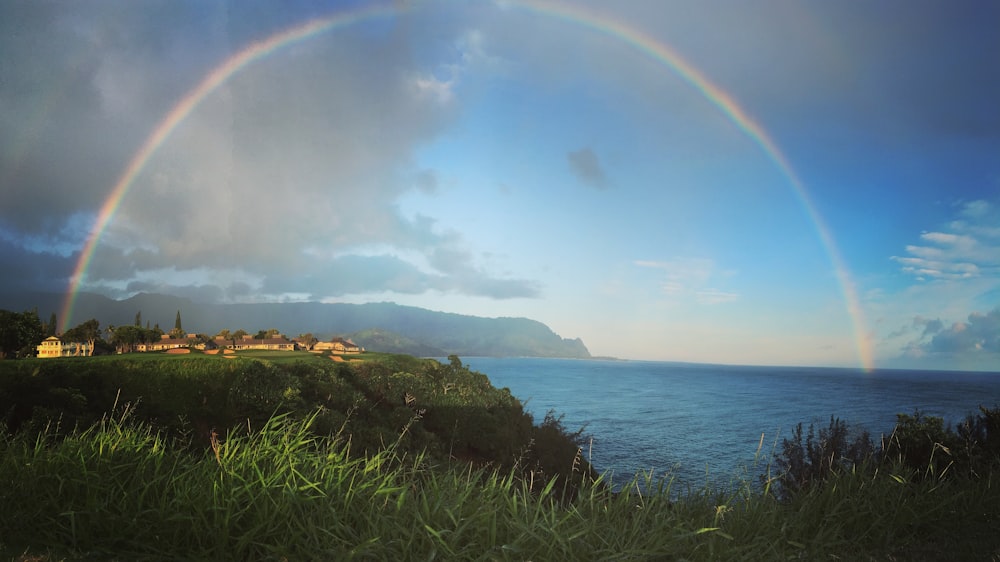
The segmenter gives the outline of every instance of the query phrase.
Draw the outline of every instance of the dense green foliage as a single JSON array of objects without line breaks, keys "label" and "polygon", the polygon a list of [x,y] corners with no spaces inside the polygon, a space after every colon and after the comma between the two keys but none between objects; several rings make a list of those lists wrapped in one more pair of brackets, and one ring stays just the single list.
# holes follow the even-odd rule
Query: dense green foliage
[{"label": "dense green foliage", "polygon": [[287,413],[271,418],[257,433],[227,435],[192,453],[190,444],[131,421],[126,413],[84,429],[61,437],[45,431],[32,439],[24,435],[0,437],[0,530],[0,551],[9,559],[27,552],[36,560],[87,559],[337,560],[360,559],[535,560],[718,559],[987,560],[1000,555],[996,526],[1000,519],[1000,487],[990,479],[915,479],[906,467],[888,466],[874,475],[867,470],[836,472],[825,482],[784,502],[741,485],[730,491],[694,490],[676,500],[669,481],[652,482],[639,478],[616,494],[589,480],[571,501],[558,499],[555,479],[533,490],[530,481],[515,472],[436,463],[424,455],[404,455],[398,450],[404,434],[371,456],[354,456],[343,436],[316,438],[315,417],[295,421]]},{"label": "dense green foliage", "polygon": [[408,337],[381,329],[370,329],[353,333],[348,336],[350,340],[370,351],[376,351],[390,353],[399,353],[412,355],[420,357],[443,357],[449,354],[445,351],[436,347],[422,343]]},{"label": "dense green foliage", "polygon": [[197,354],[174,356],[161,354],[0,362],[0,407],[9,431],[0,433],[0,556],[42,560],[83,559],[341,560],[354,559],[543,560],[727,559],[1000,560],[1000,485],[997,481],[997,410],[984,410],[953,431],[934,417],[901,415],[895,434],[879,447],[835,418],[825,430],[798,432],[783,445],[762,487],[750,477],[725,489],[676,490],[669,478],[657,481],[640,475],[613,491],[582,462],[578,439],[550,415],[537,426],[506,389],[496,389],[453,356],[446,364],[397,355],[375,355],[368,360],[337,363],[320,356],[277,353],[231,359]]},{"label": "dense green foliage", "polygon": [[918,411],[911,415],[897,413],[897,423],[891,434],[877,445],[866,430],[852,436],[847,424],[832,416],[829,425],[817,434],[812,424],[804,441],[802,423],[798,424],[791,438],[783,441],[780,453],[776,455],[774,466],[776,477],[764,476],[766,483],[773,484],[775,493],[780,497],[787,499],[806,492],[815,487],[826,485],[826,481],[841,473],[864,471],[875,473],[887,465],[906,468],[913,478],[932,479],[951,473],[963,478],[978,479],[1000,473],[1000,407],[989,409],[980,405],[980,414],[968,416],[957,428],[946,427],[943,418],[925,415]]},{"label": "dense green foliage", "polygon": [[207,446],[211,435],[233,428],[260,428],[275,414],[286,413],[300,419],[313,415],[312,429],[323,437],[339,432],[356,454],[372,454],[401,437],[400,450],[411,453],[424,452],[436,460],[456,459],[504,468],[517,465],[540,476],[562,475],[572,481],[590,469],[584,462],[574,474],[571,469],[582,436],[566,432],[555,418],[547,418],[539,427],[507,389],[495,389],[485,375],[469,370],[456,356],[447,364],[408,356],[372,354],[365,361],[333,362],[326,357],[303,353],[263,352],[229,357],[195,354],[172,356],[160,353],[84,358],[64,358],[0,363],[0,410],[8,431],[34,433],[44,430],[60,433],[91,426],[116,408],[129,403],[133,417],[172,438],[190,435],[194,446]]},{"label": "dense green foliage", "polygon": [[30,357],[35,355],[36,347],[46,336],[47,328],[41,321],[36,310],[19,313],[7,310],[0,310],[0,359]]}]

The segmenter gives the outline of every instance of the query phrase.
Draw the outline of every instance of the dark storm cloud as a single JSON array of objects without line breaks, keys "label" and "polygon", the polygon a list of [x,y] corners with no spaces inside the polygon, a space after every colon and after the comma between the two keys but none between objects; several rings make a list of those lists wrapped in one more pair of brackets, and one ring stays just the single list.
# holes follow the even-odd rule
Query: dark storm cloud
[{"label": "dark storm cloud", "polygon": [[582,181],[588,185],[599,189],[603,189],[607,187],[607,178],[605,173],[595,152],[590,147],[585,147],[578,150],[567,153],[567,158],[571,171]]},{"label": "dark storm cloud", "polygon": [[42,232],[46,219],[62,221],[79,212],[92,213],[98,208],[129,156],[158,117],[164,113],[188,84],[187,77],[179,77],[169,64],[202,67],[213,51],[201,38],[212,37],[203,27],[216,24],[210,16],[178,24],[177,14],[185,11],[185,4],[164,3],[66,4],[42,2],[0,2],[0,139],[0,179],[6,200],[0,210],[0,220],[30,234]]},{"label": "dark storm cloud", "polygon": [[186,298],[199,303],[216,303],[228,300],[226,291],[216,285],[176,285],[172,284],[140,281],[133,281],[127,285],[125,294],[152,293],[167,294]]},{"label": "dark storm cloud", "polygon": [[939,333],[943,328],[943,323],[939,320],[934,320],[927,323],[922,334],[922,337]]},{"label": "dark storm cloud", "polygon": [[[538,295],[531,282],[494,278],[476,265],[459,234],[435,232],[432,220],[403,218],[394,201],[403,193],[415,189],[433,195],[441,186],[434,169],[411,169],[414,149],[435,138],[452,123],[460,108],[451,90],[462,74],[486,59],[478,42],[459,49],[448,72],[421,63],[416,56],[424,30],[401,21],[372,37],[352,27],[317,36],[249,64],[204,101],[172,131],[138,174],[102,237],[84,278],[87,288],[120,297],[136,291],[180,293],[199,299],[254,299],[262,279],[270,295],[304,291],[318,297],[388,290],[411,294],[434,290],[491,296]],[[0,222],[12,239],[33,238],[78,252],[89,235],[92,222],[139,146],[189,90],[228,56],[252,42],[321,14],[308,5],[252,4],[233,10],[224,2],[153,2],[77,6],[34,3],[0,3],[0,168],[5,203],[0,207]],[[26,272],[18,285],[63,287],[75,261],[4,244],[11,270]],[[394,247],[436,264],[429,274],[407,260],[349,257],[352,248],[372,246]],[[462,24],[457,20],[434,32],[461,36]]]},{"label": "dark storm cloud", "polygon": [[66,290],[75,261],[76,255],[65,256],[45,251],[31,251],[15,241],[5,238],[0,232],[0,267],[4,271],[0,276],[0,293],[41,292],[62,292]]},{"label": "dark storm cloud", "polygon": [[922,332],[921,337],[925,337],[936,334],[943,329],[943,322],[939,319],[927,319],[919,317],[914,319],[914,327],[922,327]]},{"label": "dark storm cloud", "polygon": [[410,262],[395,255],[345,255],[325,262],[320,268],[312,270],[307,276],[286,276],[279,273],[268,275],[263,284],[262,291],[269,294],[294,293],[311,295],[314,299],[364,293],[393,292],[403,294],[419,294],[432,290],[452,293],[501,299],[539,296],[540,291],[535,283],[527,280],[496,278],[470,267],[464,267],[458,272],[452,271],[445,274],[421,269]]},{"label": "dark storm cloud", "polygon": [[450,287],[464,294],[475,296],[483,296],[495,299],[536,298],[541,297],[541,285],[533,280],[498,278],[474,272],[474,274],[458,278],[458,287]]},{"label": "dark storm cloud", "polygon": [[897,110],[885,116],[897,120],[897,130],[915,126],[927,131],[950,135],[995,137],[1000,135],[1000,114],[995,103],[1000,96],[1000,40],[995,32],[996,22],[1000,20],[1000,4],[943,5],[934,1],[884,3],[872,8],[877,16],[891,13],[892,25],[884,25],[884,18],[859,18],[849,6],[823,6],[824,14],[836,11],[834,23],[852,21],[851,40],[841,40],[840,46],[849,57],[859,91],[880,92]]},{"label": "dark storm cloud", "polygon": [[312,294],[317,297],[330,296],[341,296],[369,292],[392,291],[404,294],[418,294],[426,291],[433,286],[436,280],[435,276],[424,273],[410,263],[395,256],[387,255],[370,256],[348,255],[326,261],[319,269],[315,270],[308,276],[295,279],[286,278],[279,273],[270,275],[265,279],[263,290],[268,293],[289,292]]},{"label": "dark storm cloud", "polygon": [[[1000,99],[1000,34],[996,33],[1000,4],[988,2],[955,4],[924,0],[893,0],[875,3],[839,2],[788,2],[769,0],[751,3],[719,0],[685,4],[682,11],[673,2],[625,2],[614,5],[624,20],[641,29],[656,29],[679,54],[724,90],[738,93],[737,100],[767,127],[797,125],[803,134],[832,133],[847,123],[864,123],[868,134],[899,142],[919,133],[966,137],[1000,137],[1000,113],[994,100]],[[596,11],[606,9],[604,2],[590,1]]]},{"label": "dark storm cloud", "polygon": [[973,313],[968,316],[967,322],[957,322],[947,329],[943,329],[935,334],[930,341],[922,346],[925,351],[932,353],[966,354],[971,353],[995,353],[1000,354],[1000,307],[986,313]]}]

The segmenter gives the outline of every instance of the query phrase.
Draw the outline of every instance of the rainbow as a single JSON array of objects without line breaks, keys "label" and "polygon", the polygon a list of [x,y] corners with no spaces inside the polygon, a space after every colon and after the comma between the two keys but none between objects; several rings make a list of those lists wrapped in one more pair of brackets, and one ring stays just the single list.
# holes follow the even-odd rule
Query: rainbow
[{"label": "rainbow", "polygon": [[75,301],[100,239],[134,182],[151,157],[198,105],[231,77],[250,64],[280,49],[339,27],[344,27],[376,16],[394,13],[398,11],[382,6],[375,6],[308,21],[270,36],[265,39],[251,44],[216,67],[177,103],[157,125],[132,158],[101,207],[89,237],[82,250],[70,279],[69,289],[60,316],[59,332],[64,331],[70,324]]},{"label": "rainbow", "polygon": [[[516,0],[510,5],[555,18],[615,38],[632,47],[638,52],[662,64],[694,88],[708,101],[716,107],[766,154],[786,178],[808,217],[815,226],[819,240],[829,256],[852,323],[859,362],[862,369],[869,371],[874,367],[873,356],[863,312],[850,274],[828,227],[816,208],[804,184],[784,154],[768,133],[730,96],[668,46],[643,32],[595,11],[556,0]],[[283,48],[337,28],[341,28],[371,18],[399,13],[402,8],[389,6],[372,6],[313,20],[284,30],[252,44],[232,56],[216,67],[175,105],[159,123],[130,161],[101,208],[73,272],[61,316],[61,331],[69,325],[76,297],[101,236],[137,177],[155,152],[204,99],[246,66]]]},{"label": "rainbow", "polygon": [[719,109],[741,130],[761,148],[788,180],[808,217],[815,226],[819,240],[829,256],[852,323],[859,362],[864,371],[874,370],[873,350],[869,341],[867,325],[853,281],[829,228],[812,201],[804,184],[784,154],[766,131],[727,93],[713,83],[668,46],[640,31],[595,12],[558,1],[523,2],[537,12],[550,15],[617,38],[644,54],[663,64],[700,92],[705,98]]}]

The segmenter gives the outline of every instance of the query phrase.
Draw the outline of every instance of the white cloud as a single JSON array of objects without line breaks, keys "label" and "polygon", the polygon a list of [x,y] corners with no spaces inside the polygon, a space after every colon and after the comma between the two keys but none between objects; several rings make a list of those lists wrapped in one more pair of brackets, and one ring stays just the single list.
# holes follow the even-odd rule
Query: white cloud
[{"label": "white cloud", "polygon": [[900,348],[900,360],[916,360],[930,364],[944,360],[956,362],[964,367],[982,369],[995,370],[1000,358],[1000,307],[987,312],[973,312],[967,315],[967,321],[955,321],[948,326],[940,319],[929,319],[919,316],[915,317],[910,326],[905,326],[893,334],[894,337],[903,337],[907,338]]},{"label": "white cloud", "polygon": [[900,265],[903,272],[913,276],[919,281],[936,280],[959,280],[980,277],[1000,277],[1000,229],[995,226],[1000,220],[1000,213],[996,212],[996,207],[987,201],[978,200],[964,204],[959,212],[966,219],[950,221],[947,225],[949,231],[933,231],[921,233],[920,237],[924,244],[906,245],[904,256],[892,256],[891,259]]},{"label": "white cloud", "polygon": [[739,294],[732,292],[723,291],[713,288],[708,288],[696,291],[696,299],[699,304],[717,304],[733,302],[739,299]]},{"label": "white cloud", "polygon": [[961,214],[967,217],[978,218],[984,217],[990,214],[994,207],[990,202],[983,200],[974,200],[976,201],[967,202],[962,205]]},{"label": "white cloud", "polygon": [[996,309],[996,293],[1000,290],[1000,230],[995,225],[1000,224],[1000,211],[994,203],[979,200],[956,205],[957,218],[936,229],[920,234],[920,243],[906,246],[904,255],[890,257],[903,273],[917,281],[892,295],[881,292],[868,294],[865,304],[870,316],[881,323],[884,336],[876,343],[880,359],[890,366],[913,368],[934,368],[951,367],[995,369],[997,310],[985,313],[968,311]]},{"label": "white cloud", "polygon": [[412,82],[419,96],[427,96],[439,103],[444,104],[449,103],[454,97],[453,87],[455,83],[454,79],[442,80],[430,75],[422,75],[413,77]]},{"label": "white cloud", "polygon": [[669,260],[637,260],[633,262],[637,267],[662,270],[664,278],[660,285],[661,292],[671,300],[682,302],[686,301],[704,305],[722,304],[737,301],[741,297],[738,293],[717,288],[711,285],[716,281],[720,281],[732,276],[734,272],[719,270],[713,260],[705,258],[677,258]]},{"label": "white cloud", "polygon": [[937,232],[926,232],[921,235],[921,238],[930,242],[941,244],[958,245],[968,245],[975,242],[974,240],[966,236],[962,236],[954,234]]}]

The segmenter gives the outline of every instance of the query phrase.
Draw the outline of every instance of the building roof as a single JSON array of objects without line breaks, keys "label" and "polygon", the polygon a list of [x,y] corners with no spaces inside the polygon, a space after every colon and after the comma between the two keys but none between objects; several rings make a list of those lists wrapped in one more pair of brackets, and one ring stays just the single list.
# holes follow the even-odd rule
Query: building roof
[{"label": "building roof", "polygon": [[184,338],[163,338],[145,345],[181,345],[185,346],[194,343],[194,339]]}]

